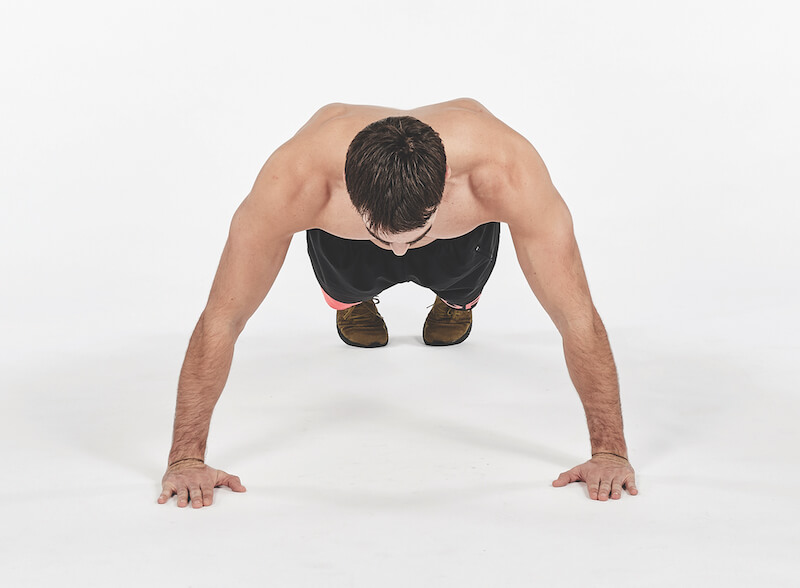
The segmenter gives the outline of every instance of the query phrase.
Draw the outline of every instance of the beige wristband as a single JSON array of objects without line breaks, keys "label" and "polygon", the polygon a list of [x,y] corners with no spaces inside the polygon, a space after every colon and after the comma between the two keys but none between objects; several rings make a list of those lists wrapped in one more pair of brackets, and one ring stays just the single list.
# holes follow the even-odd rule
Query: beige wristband
[{"label": "beige wristband", "polygon": [[609,455],[617,457],[629,462],[627,458],[617,454],[609,452],[599,452],[591,454],[593,458],[598,455]]},{"label": "beige wristband", "polygon": [[174,467],[173,466],[183,462],[190,461],[199,461],[199,462],[204,464],[204,460],[200,458],[183,458],[169,464],[168,468]]}]

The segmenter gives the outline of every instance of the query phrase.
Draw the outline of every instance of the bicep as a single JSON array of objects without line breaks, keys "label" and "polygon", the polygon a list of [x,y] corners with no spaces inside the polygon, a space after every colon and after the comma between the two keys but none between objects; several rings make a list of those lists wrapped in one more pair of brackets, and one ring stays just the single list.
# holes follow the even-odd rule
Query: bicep
[{"label": "bicep", "polygon": [[549,196],[546,203],[534,212],[523,213],[509,225],[519,264],[533,292],[562,334],[569,330],[579,329],[593,324],[595,312],[577,243],[574,234],[571,215],[566,205],[553,187],[553,194]]},{"label": "bicep", "polygon": [[237,335],[268,293],[283,263],[291,241],[292,233],[283,230],[278,226],[258,226],[258,219],[247,214],[246,201],[233,217],[228,238],[221,257],[204,313],[204,321],[216,323],[221,327],[233,329]]},{"label": "bicep", "polygon": [[221,328],[232,329],[238,334],[269,292],[282,265],[294,234],[313,225],[313,219],[323,199],[319,197],[324,186],[310,182],[304,173],[307,159],[303,154],[303,146],[291,141],[275,151],[262,168],[250,193],[233,216],[227,241],[221,257],[204,315],[206,322],[210,319]]}]

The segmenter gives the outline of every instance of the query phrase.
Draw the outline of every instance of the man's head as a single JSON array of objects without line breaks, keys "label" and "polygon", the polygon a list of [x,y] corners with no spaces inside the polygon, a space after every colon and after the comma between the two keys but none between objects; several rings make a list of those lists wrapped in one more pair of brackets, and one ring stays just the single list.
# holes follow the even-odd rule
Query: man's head
[{"label": "man's head", "polygon": [[403,116],[386,118],[370,124],[357,134],[348,147],[345,165],[345,182],[351,201],[370,229],[385,234],[403,233],[424,227],[442,200],[447,168],[444,147],[439,136],[431,127],[412,117]]}]

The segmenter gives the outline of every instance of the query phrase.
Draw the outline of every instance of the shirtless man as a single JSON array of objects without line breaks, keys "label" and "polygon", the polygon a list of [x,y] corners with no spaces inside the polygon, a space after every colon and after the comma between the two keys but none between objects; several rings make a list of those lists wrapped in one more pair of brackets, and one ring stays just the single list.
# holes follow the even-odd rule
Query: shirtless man
[{"label": "shirtless man", "polygon": [[344,343],[361,347],[384,346],[389,337],[371,298],[393,284],[411,280],[431,289],[438,295],[423,330],[424,342],[433,345],[458,344],[470,333],[472,309],[494,265],[500,221],[508,224],[521,268],[531,288],[561,334],[568,370],[586,412],[592,458],[557,477],[552,486],[585,481],[591,500],[620,499],[623,490],[637,495],[633,470],[627,459],[616,369],[606,332],[591,298],[568,211],[533,146],[472,99],[461,99],[405,111],[381,107],[334,104],[323,107],[266,161],[249,195],[236,211],[207,304],[192,335],[180,375],[172,445],[158,503],[163,503],[176,494],[178,507],[212,505],[214,487],[227,486],[238,493],[246,490],[238,478],[203,463],[211,415],[228,377],[236,339],[273,284],[295,233],[306,230],[310,259],[326,300],[337,312],[337,330]]}]

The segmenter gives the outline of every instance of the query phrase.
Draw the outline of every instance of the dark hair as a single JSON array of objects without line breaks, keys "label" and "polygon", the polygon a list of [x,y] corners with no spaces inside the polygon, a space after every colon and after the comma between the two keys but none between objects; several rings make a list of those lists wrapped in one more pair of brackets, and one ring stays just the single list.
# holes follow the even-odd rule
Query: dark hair
[{"label": "dark hair", "polygon": [[438,134],[428,125],[410,116],[384,118],[370,124],[357,134],[348,147],[345,165],[345,183],[352,202],[360,214],[366,218],[371,229],[391,234],[415,230],[425,225],[442,200],[446,170],[446,158],[443,144]]}]

